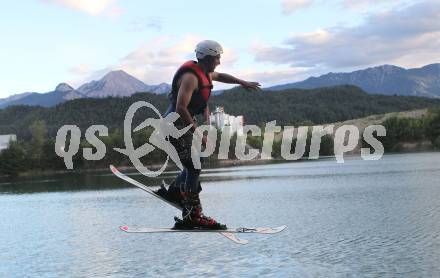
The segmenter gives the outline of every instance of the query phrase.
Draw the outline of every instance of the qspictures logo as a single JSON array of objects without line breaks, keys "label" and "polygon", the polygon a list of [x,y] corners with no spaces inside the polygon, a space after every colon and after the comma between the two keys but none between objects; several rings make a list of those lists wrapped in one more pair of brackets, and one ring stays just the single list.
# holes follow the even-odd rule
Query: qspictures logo
[{"label": "qspictures logo", "polygon": [[[148,102],[139,101],[132,104],[127,111],[124,121],[124,138],[125,148],[112,148],[116,151],[126,155],[137,170],[144,175],[151,177],[159,176],[166,168],[170,159],[182,170],[183,166],[176,149],[170,142],[170,138],[179,139],[190,131],[191,125],[178,129],[175,124],[180,116],[175,111],[162,118],[158,109]],[[234,155],[238,160],[271,159],[276,134],[282,133],[281,150],[281,157],[286,160],[298,160],[304,156],[310,127],[304,126],[297,127],[291,126],[277,126],[276,121],[266,122],[263,135],[261,128],[255,125],[243,125],[241,135],[236,136]],[[353,151],[358,144],[361,135],[364,141],[371,147],[361,148],[361,157],[365,160],[378,160],[384,155],[384,148],[382,144],[374,135],[379,137],[386,136],[386,128],[381,125],[371,125],[366,127],[361,134],[359,128],[353,125],[343,125],[337,128],[333,125],[318,125],[312,127],[310,147],[308,155],[309,159],[318,159],[323,136],[334,134],[333,145],[335,158],[337,163],[344,163],[344,154]],[[231,158],[230,151],[231,141],[234,136],[230,129],[224,128],[218,143],[217,128],[209,125],[202,125],[197,127],[192,137],[191,152],[191,158],[195,169],[201,169],[201,160],[213,155],[218,144],[218,160]],[[58,130],[56,138],[55,153],[63,159],[67,169],[74,169],[73,156],[77,154],[80,147],[81,131],[77,125],[65,125]],[[85,139],[96,149],[94,153],[92,148],[83,148],[83,157],[87,160],[99,160],[104,158],[107,150],[106,145],[95,135],[108,136],[108,128],[103,125],[92,125],[85,131]],[[148,155],[157,148],[167,153],[167,158],[158,170],[150,170],[140,160]],[[141,108],[151,109],[157,116],[157,118],[148,118],[132,130],[133,116]],[[136,149],[133,143],[133,133],[148,127],[155,129],[146,142]],[[250,147],[247,143],[248,134],[255,136],[263,136],[263,142],[261,150]],[[296,130],[296,143],[293,151],[292,148],[295,132]],[[207,139],[204,145],[202,137],[204,133]]]}]

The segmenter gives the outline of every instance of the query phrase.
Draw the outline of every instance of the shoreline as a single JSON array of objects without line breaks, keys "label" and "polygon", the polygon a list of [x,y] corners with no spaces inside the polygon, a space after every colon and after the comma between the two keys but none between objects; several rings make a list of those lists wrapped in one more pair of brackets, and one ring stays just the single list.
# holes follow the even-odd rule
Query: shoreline
[{"label": "shoreline", "polygon": [[[330,156],[321,156],[317,159],[309,159],[306,157],[296,160],[286,160],[282,158],[244,160],[220,160],[210,161],[208,160],[202,163],[202,169],[206,170],[209,169],[223,168],[239,166],[274,164],[297,162],[304,162],[322,160],[335,159],[334,155]],[[16,176],[6,175],[0,176],[0,178],[26,178],[50,176],[56,175],[75,174],[100,173],[110,172],[109,168],[93,168],[91,169],[63,170],[34,170],[20,173]],[[439,152],[438,150],[432,149],[421,149],[419,150],[411,148],[406,151],[392,152],[384,153],[384,156],[391,155],[402,154]],[[131,172],[135,172],[136,168],[133,166],[115,166],[120,170]],[[165,171],[179,171],[176,165],[173,164],[166,167]],[[352,154],[354,153],[348,153],[343,156],[348,158],[355,157],[361,157],[360,153]],[[161,164],[152,164],[147,167],[152,170],[160,169]]]}]

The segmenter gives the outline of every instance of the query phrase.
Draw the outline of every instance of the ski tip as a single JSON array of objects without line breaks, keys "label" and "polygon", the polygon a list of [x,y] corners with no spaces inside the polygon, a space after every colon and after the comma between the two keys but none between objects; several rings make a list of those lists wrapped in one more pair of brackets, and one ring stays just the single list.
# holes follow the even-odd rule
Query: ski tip
[{"label": "ski tip", "polygon": [[283,225],[275,228],[273,228],[279,231],[282,231],[287,228],[287,225]]},{"label": "ski tip", "polygon": [[239,239],[235,242],[242,245],[245,245],[249,243],[249,241],[245,239]]},{"label": "ski tip", "polygon": [[120,226],[120,228],[119,226],[120,230],[127,232],[129,229],[129,227],[127,226]]},{"label": "ski tip", "polygon": [[281,225],[283,226],[280,226],[268,229],[267,231],[262,231],[262,233],[274,234],[277,233],[281,232],[288,227],[285,225]]},{"label": "ski tip", "polygon": [[221,232],[221,234],[230,240],[238,244],[244,245],[248,243],[248,240],[244,239],[242,239],[238,237],[233,233],[227,232]]},{"label": "ski tip", "polygon": [[110,170],[114,173],[115,173],[119,170],[115,169],[117,168],[112,165],[109,165]]}]

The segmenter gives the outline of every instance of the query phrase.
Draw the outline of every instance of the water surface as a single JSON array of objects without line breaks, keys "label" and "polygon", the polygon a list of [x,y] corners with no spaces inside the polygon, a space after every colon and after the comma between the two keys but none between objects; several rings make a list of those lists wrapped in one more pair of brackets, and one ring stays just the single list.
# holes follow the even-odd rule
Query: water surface
[{"label": "water surface", "polygon": [[[378,161],[366,161],[356,158],[348,159],[343,165],[330,160],[213,169],[202,173],[202,199],[206,213],[231,226],[268,226],[289,225],[285,231],[277,235],[240,235],[251,242],[245,246],[236,245],[218,234],[127,234],[119,231],[117,226],[171,227],[173,216],[178,214],[175,209],[135,188],[130,187],[110,174],[56,176],[38,180],[0,180],[0,277],[149,277],[153,276],[176,277],[203,276],[244,277],[440,277],[440,153],[388,155]],[[146,178],[140,175],[130,175],[134,178],[151,185],[156,184],[161,180]]]}]

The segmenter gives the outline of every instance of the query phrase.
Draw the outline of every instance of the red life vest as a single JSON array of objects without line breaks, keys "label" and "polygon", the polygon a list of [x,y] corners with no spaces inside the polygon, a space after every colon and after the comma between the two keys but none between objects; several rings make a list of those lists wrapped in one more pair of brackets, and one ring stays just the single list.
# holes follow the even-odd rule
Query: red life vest
[{"label": "red life vest", "polygon": [[198,87],[193,93],[190,101],[188,105],[188,110],[192,116],[203,113],[203,112],[207,106],[211,91],[213,87],[212,85],[212,81],[209,75],[205,74],[195,61],[187,61],[178,69],[173,78],[172,85],[172,89],[169,94],[169,98],[175,111],[177,101],[177,97],[179,89],[177,85],[178,81],[183,74],[187,72],[191,72],[195,74],[198,80]]}]

